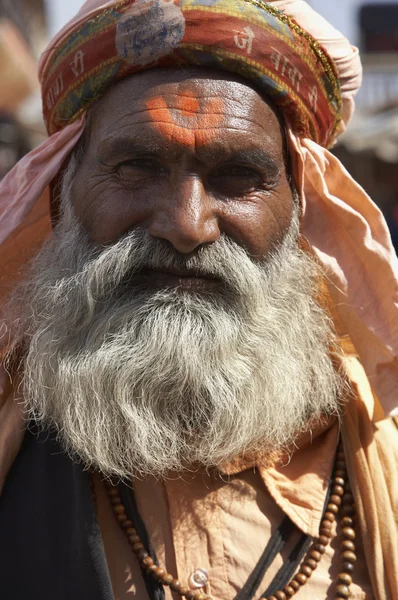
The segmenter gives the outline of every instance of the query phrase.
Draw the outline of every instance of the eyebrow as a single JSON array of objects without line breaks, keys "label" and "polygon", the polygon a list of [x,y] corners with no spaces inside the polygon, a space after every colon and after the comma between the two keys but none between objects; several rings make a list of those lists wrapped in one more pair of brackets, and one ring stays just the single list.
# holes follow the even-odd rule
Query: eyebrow
[{"label": "eyebrow", "polygon": [[263,171],[267,172],[268,176],[277,181],[281,174],[281,170],[278,164],[270,153],[261,148],[250,148],[248,149],[244,149],[233,152],[226,156],[224,162],[234,162],[243,163],[249,166],[254,166],[259,168]]},{"label": "eyebrow", "polygon": [[164,155],[165,149],[164,145],[150,139],[142,139],[138,137],[124,136],[116,137],[107,138],[99,142],[97,150],[100,159],[111,159],[116,160],[130,156],[145,155]]}]

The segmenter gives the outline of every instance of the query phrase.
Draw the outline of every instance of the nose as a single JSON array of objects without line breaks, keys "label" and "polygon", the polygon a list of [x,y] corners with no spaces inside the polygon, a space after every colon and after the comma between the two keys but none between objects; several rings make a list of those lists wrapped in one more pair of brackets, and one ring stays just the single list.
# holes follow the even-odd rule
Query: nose
[{"label": "nose", "polygon": [[214,209],[214,201],[208,195],[200,178],[192,176],[186,176],[183,180],[173,185],[173,195],[158,199],[152,217],[149,228],[149,232],[152,237],[166,240],[171,243],[178,252],[185,254],[191,253],[201,245],[211,243],[217,240],[220,234],[217,216]]}]

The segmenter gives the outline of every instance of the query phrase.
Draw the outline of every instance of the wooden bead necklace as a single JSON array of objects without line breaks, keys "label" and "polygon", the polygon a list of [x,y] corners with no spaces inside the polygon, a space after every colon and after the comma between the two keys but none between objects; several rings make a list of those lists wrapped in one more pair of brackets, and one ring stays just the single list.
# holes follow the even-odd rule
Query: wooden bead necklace
[{"label": "wooden bead necklace", "polygon": [[[355,507],[347,476],[347,471],[343,449],[341,441],[338,446],[330,496],[325,512],[320,525],[319,536],[312,544],[301,564],[299,570],[284,588],[267,597],[266,600],[286,600],[293,597],[301,587],[305,585],[320,561],[332,537],[333,525],[339,515],[342,536],[343,540],[340,547],[341,553],[341,571],[337,577],[335,592],[335,599],[346,599],[351,596],[350,587],[352,583],[352,575],[356,561],[355,546]],[[202,590],[192,590],[182,584],[178,579],[156,564],[145,548],[143,543],[132,523],[128,518],[117,487],[108,482],[104,482],[116,518],[140,564],[141,568],[164,586],[168,586],[181,597],[190,600],[214,600]]]}]

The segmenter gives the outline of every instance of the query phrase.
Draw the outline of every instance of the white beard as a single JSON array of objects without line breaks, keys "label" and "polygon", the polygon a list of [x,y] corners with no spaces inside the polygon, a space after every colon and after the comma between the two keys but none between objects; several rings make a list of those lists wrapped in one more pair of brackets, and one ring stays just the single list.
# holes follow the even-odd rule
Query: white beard
[{"label": "white beard", "polygon": [[[65,450],[108,475],[125,476],[166,476],[168,472],[201,466],[211,468],[244,453],[261,450],[271,453],[291,445],[301,432],[308,430],[310,421],[337,412],[342,380],[333,367],[329,352],[335,341],[330,321],[315,300],[319,270],[312,258],[297,248],[298,220],[296,215],[284,240],[263,264],[255,263],[241,247],[225,237],[185,258],[165,242],[153,239],[138,229],[106,249],[94,248],[72,214],[70,192],[75,164],[72,160],[63,188],[63,213],[53,239],[41,250],[26,281],[20,287],[11,301],[19,316],[19,330],[13,333],[24,338],[26,349],[22,364],[24,405],[29,416],[41,421],[45,427],[55,427]],[[221,278],[226,288],[218,294],[202,295],[168,289],[144,289],[134,284],[134,276],[144,265],[153,267],[177,265],[205,271]]]}]

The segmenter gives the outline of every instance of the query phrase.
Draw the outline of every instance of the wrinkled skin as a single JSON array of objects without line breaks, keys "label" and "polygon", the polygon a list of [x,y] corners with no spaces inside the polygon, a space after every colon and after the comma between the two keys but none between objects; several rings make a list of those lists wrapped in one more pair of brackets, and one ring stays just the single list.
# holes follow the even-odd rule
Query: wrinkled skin
[{"label": "wrinkled skin", "polygon": [[239,79],[226,74],[200,69],[181,70],[157,69],[125,79],[110,90],[91,110],[86,133],[84,157],[74,182],[73,197],[75,211],[94,242],[100,244],[112,243],[135,227],[147,229],[152,237],[166,240],[180,253],[188,255],[203,245],[210,244],[224,234],[245,248],[253,258],[262,259],[282,237],[289,225],[292,217],[293,199],[285,164],[283,134],[276,114],[257,92]]}]

